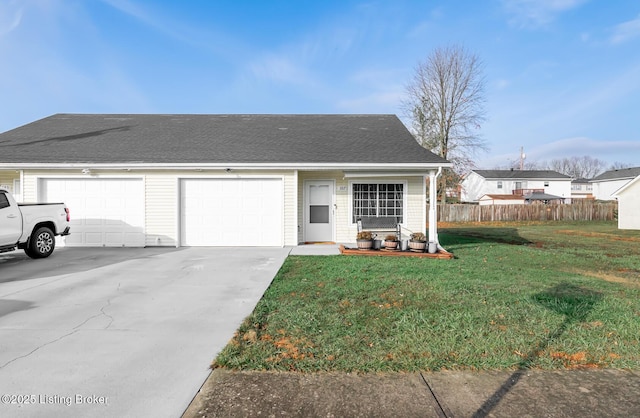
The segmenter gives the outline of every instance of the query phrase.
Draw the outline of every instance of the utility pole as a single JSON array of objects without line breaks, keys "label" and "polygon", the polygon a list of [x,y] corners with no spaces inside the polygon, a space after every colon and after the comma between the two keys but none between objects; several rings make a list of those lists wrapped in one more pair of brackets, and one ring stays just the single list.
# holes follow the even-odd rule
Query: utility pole
[{"label": "utility pole", "polygon": [[524,169],[524,159],[525,161],[526,156],[524,152],[524,149],[521,145],[520,154],[520,170],[523,171]]}]

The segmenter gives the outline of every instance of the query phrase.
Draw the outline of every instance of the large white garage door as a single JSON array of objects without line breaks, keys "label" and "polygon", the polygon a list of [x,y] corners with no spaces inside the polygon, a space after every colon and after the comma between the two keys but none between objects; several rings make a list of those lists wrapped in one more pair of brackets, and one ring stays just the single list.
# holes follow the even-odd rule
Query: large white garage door
[{"label": "large white garage door", "polygon": [[181,184],[181,244],[185,246],[283,246],[283,188],[281,179],[182,179]]},{"label": "large white garage door", "polygon": [[140,247],[145,245],[144,224],[144,194],[143,183],[141,179],[77,179],[49,178],[40,180],[40,199],[44,202],[64,202],[70,210],[71,218],[71,235],[64,238],[66,246],[123,246]]}]

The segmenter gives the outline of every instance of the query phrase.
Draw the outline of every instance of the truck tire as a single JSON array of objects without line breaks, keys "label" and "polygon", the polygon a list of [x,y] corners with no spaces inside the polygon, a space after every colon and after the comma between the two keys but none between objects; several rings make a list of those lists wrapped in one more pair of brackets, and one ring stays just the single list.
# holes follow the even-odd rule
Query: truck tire
[{"label": "truck tire", "polygon": [[35,259],[48,257],[53,251],[55,247],[55,236],[51,229],[47,227],[40,227],[31,235],[28,246],[25,249],[25,253],[30,257]]}]

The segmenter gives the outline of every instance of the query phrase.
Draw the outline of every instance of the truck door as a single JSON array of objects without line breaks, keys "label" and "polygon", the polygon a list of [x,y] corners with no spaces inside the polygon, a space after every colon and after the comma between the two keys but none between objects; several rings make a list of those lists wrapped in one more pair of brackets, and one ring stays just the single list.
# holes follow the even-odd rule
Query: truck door
[{"label": "truck door", "polygon": [[22,216],[16,203],[8,195],[5,191],[0,190],[0,246],[3,246],[16,244],[22,233]]}]

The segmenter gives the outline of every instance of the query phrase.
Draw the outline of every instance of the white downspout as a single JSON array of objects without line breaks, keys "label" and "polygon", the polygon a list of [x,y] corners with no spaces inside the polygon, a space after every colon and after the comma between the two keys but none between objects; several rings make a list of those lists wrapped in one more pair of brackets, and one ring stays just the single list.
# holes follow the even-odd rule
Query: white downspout
[{"label": "white downspout", "polygon": [[429,242],[435,242],[439,248],[441,248],[439,243],[437,231],[437,178],[441,175],[442,167],[439,167],[437,172],[433,170],[429,172],[430,184],[430,196],[429,203],[430,201],[429,218],[429,227],[428,236]]}]

